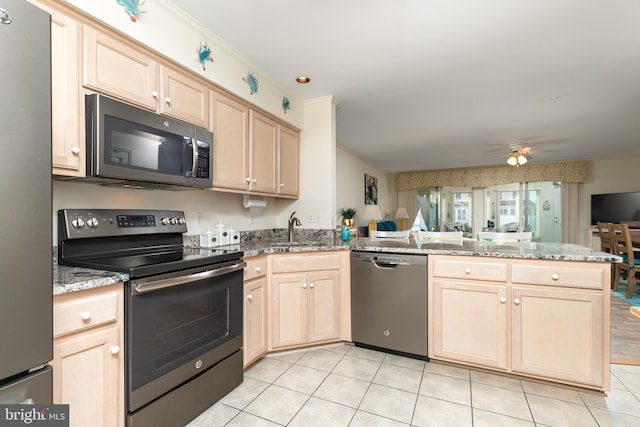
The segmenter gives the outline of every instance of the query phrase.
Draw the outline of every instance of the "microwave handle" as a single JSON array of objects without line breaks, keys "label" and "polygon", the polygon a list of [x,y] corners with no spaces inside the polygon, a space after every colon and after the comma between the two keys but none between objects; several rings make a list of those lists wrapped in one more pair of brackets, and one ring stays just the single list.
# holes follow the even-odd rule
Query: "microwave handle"
[{"label": "microwave handle", "polygon": [[191,138],[191,142],[193,153],[193,155],[192,160],[193,158],[192,167],[192,177],[195,178],[197,177],[198,157],[199,157],[198,150],[198,146],[196,138]]}]

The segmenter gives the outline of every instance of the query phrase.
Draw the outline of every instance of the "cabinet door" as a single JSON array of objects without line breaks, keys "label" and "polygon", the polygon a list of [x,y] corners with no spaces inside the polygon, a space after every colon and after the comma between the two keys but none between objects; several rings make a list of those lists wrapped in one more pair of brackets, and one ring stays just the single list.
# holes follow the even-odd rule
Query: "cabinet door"
[{"label": "cabinet door", "polygon": [[277,143],[277,123],[273,120],[257,112],[250,110],[250,161],[251,191],[270,193],[276,194],[276,165]]},{"label": "cabinet door", "polygon": [[309,293],[308,300],[308,323],[309,331],[308,342],[313,342],[339,339],[341,330],[340,325],[341,316],[340,315],[340,275],[338,271],[326,271],[328,272],[309,273],[308,278]]},{"label": "cabinet door", "polygon": [[214,139],[213,150],[213,186],[245,190],[249,188],[249,135],[249,108],[245,105],[223,95],[214,93],[213,98],[213,118]]},{"label": "cabinet door", "polygon": [[512,286],[511,290],[512,324],[512,371],[597,386],[604,385],[604,375],[610,375],[603,370],[604,360],[603,348],[608,349],[604,341],[605,320],[603,310],[603,291],[573,290],[563,288]]},{"label": "cabinet door", "polygon": [[52,95],[52,171],[55,175],[76,176],[85,176],[85,161],[84,136],[80,131],[80,116],[84,110],[84,106],[80,104],[79,49],[79,23],[63,14],[41,5],[51,16],[51,32],[52,54],[51,63]]},{"label": "cabinet door", "polygon": [[502,369],[507,369],[507,325],[508,307],[507,303],[508,289],[506,285],[499,285],[435,279],[433,286],[433,308],[430,316],[433,323],[432,352],[431,357],[440,358]]},{"label": "cabinet door", "polygon": [[83,25],[83,84],[87,87],[149,109],[156,110],[158,93],[157,74],[157,62],[149,56],[144,55],[141,49],[122,40],[98,31],[90,26]]},{"label": "cabinet door", "polygon": [[300,136],[298,132],[292,129],[279,125],[278,156],[278,193],[284,195],[299,196],[299,176]]},{"label": "cabinet door", "polygon": [[124,420],[124,408],[120,404],[124,389],[119,380],[120,372],[119,329],[114,327],[99,328],[57,339],[54,345],[53,371],[54,375],[54,404],[69,404],[71,427],[98,426],[110,427],[122,425]]},{"label": "cabinet door", "polygon": [[266,310],[266,285],[267,281],[265,276],[248,282],[244,284],[245,299],[244,300],[244,331],[243,335],[244,343],[244,366],[248,365],[260,357],[267,351]]},{"label": "cabinet door", "polygon": [[308,337],[308,287],[306,274],[283,274],[272,276],[271,283],[271,348],[275,348],[308,343]]},{"label": "cabinet door", "polygon": [[166,115],[174,117],[204,128],[208,128],[209,122],[209,89],[204,83],[191,77],[186,74],[164,66],[160,66],[161,90],[161,99],[159,105],[159,112]]}]

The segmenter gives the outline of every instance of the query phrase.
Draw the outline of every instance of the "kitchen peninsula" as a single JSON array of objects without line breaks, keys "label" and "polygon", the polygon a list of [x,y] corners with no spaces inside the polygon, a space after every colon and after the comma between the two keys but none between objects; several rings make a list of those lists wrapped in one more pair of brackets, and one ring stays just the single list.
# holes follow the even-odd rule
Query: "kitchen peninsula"
[{"label": "kitchen peninsula", "polygon": [[[428,255],[428,335],[429,355],[430,359],[466,365],[604,391],[609,390],[610,297],[611,263],[619,262],[618,257],[573,244],[537,243],[515,243],[499,244],[469,240],[452,243],[427,243],[411,240],[374,240],[358,238],[343,242],[327,234],[294,243],[284,243],[280,240],[266,238],[251,240],[243,239],[240,249],[244,251],[246,261],[265,259],[271,262],[279,257],[296,255],[300,257],[347,252],[351,250]],[[272,286],[271,268],[262,268],[259,274],[263,275],[266,289]],[[56,283],[70,289],[76,289],[69,283]],[[245,272],[245,287],[250,278]],[[338,340],[350,335],[343,332]],[[266,310],[264,316],[273,315]],[[264,298],[272,293],[265,291]],[[59,273],[58,278],[67,277]]]}]

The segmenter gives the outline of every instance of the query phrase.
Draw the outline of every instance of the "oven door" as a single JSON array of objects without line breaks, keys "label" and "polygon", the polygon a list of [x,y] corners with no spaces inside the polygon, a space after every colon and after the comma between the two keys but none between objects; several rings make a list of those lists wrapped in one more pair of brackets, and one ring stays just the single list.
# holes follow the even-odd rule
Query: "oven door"
[{"label": "oven door", "polygon": [[130,282],[126,308],[127,336],[127,357],[128,409],[132,412],[215,365],[242,348],[243,290],[243,268],[245,264],[241,259],[219,265],[199,268]]}]

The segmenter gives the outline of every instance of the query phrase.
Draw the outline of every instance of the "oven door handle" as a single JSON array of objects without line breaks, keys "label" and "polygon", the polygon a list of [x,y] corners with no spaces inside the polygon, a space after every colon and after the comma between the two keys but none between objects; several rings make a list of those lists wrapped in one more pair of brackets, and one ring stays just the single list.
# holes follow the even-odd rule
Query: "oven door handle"
[{"label": "oven door handle", "polygon": [[246,262],[241,262],[235,264],[206,271],[173,278],[163,279],[142,283],[135,284],[134,289],[136,294],[140,294],[154,291],[170,287],[182,285],[206,279],[220,276],[241,270],[246,266]]}]

